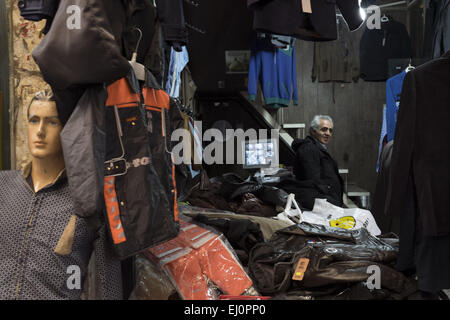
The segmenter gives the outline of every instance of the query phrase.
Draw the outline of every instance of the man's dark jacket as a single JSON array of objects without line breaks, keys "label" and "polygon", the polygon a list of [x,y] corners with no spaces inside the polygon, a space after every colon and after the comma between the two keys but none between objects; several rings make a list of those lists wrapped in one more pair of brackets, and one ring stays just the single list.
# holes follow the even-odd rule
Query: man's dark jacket
[{"label": "man's dark jacket", "polygon": [[298,0],[274,0],[264,1],[248,0],[247,5],[254,11],[253,29],[257,31],[291,36],[308,41],[331,41],[337,39],[336,10],[337,5],[350,30],[353,31],[359,28],[363,22],[359,12],[360,8],[358,0],[315,0],[311,1],[311,5],[312,13],[304,13],[302,7],[302,1]]},{"label": "man's dark jacket", "polygon": [[431,61],[407,73],[404,79],[396,128],[391,164],[391,191],[387,196],[387,216],[400,214],[404,210],[407,203],[408,178],[411,173],[414,182],[417,199],[418,211],[421,218],[424,236],[444,236],[450,234],[450,172],[449,168],[450,158],[450,131],[448,127],[439,125],[439,120],[450,118],[450,50],[442,57]]},{"label": "man's dark jacket", "polygon": [[310,136],[305,139],[295,139],[292,144],[292,148],[296,154],[296,161],[294,165],[294,174],[296,178],[297,182],[283,182],[284,190],[288,192],[294,191],[296,195],[296,199],[302,207],[310,210],[313,208],[315,198],[327,199],[328,202],[338,206],[343,206],[343,180],[338,171],[338,167],[336,162],[327,151],[317,140]]}]

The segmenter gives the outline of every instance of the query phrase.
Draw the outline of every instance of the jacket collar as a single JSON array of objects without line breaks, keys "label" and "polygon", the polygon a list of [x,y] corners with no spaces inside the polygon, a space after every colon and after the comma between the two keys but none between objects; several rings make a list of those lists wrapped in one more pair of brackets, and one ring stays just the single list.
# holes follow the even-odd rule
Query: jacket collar
[{"label": "jacket collar", "polygon": [[310,135],[309,134],[310,141],[311,139],[313,143],[317,145],[320,149],[327,152],[327,149],[325,145],[324,145],[318,140],[314,137]]}]

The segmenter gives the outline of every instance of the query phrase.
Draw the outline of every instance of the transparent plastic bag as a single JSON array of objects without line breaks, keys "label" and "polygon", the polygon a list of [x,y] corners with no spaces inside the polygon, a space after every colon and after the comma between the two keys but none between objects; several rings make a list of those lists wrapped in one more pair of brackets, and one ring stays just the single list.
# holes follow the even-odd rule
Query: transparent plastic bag
[{"label": "transparent plastic bag", "polygon": [[144,252],[145,256],[158,264],[168,277],[182,299],[187,300],[217,300],[221,294],[236,296],[244,295],[253,285],[252,281],[240,263],[233,249],[223,235],[216,232],[212,228],[194,223],[187,217],[181,217],[180,222],[180,233],[176,238],[148,250]]},{"label": "transparent plastic bag", "polygon": [[178,296],[177,292],[171,281],[167,276],[166,273],[161,270],[159,266],[155,264],[144,256],[137,255],[135,260],[136,274],[136,285],[130,296],[130,300],[169,300]]}]

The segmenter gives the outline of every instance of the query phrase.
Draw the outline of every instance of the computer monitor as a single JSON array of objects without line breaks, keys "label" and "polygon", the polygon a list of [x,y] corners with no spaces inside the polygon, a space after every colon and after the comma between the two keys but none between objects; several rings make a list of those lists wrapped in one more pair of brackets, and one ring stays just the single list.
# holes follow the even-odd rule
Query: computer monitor
[{"label": "computer monitor", "polygon": [[242,149],[243,169],[260,169],[279,168],[279,152],[278,143],[277,139],[261,139],[257,140],[242,141]]}]

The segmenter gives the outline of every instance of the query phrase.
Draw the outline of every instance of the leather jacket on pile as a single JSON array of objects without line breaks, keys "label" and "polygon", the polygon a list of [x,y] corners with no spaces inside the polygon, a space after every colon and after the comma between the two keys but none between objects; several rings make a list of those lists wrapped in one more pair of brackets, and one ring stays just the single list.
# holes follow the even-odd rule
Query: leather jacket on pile
[{"label": "leather jacket on pile", "polygon": [[[339,292],[348,287],[367,280],[371,274],[367,271],[369,266],[375,265],[381,269],[381,288],[395,293],[402,292],[407,284],[407,279],[400,273],[392,268],[398,253],[398,238],[379,238],[371,236],[364,227],[353,231],[306,223],[302,223],[278,231],[268,242],[259,244],[253,247],[250,253],[249,264],[249,272],[258,291],[263,294],[274,294],[300,292],[318,296]],[[310,259],[302,281],[291,280],[300,258]]]},{"label": "leather jacket on pile", "polygon": [[227,173],[219,177],[212,178],[211,181],[217,181],[221,183],[220,193],[228,200],[234,200],[239,198],[248,193],[254,194],[259,199],[268,204],[275,206],[285,206],[287,201],[288,195],[285,191],[276,187],[263,184],[255,179],[251,178],[245,180],[233,173]]}]

